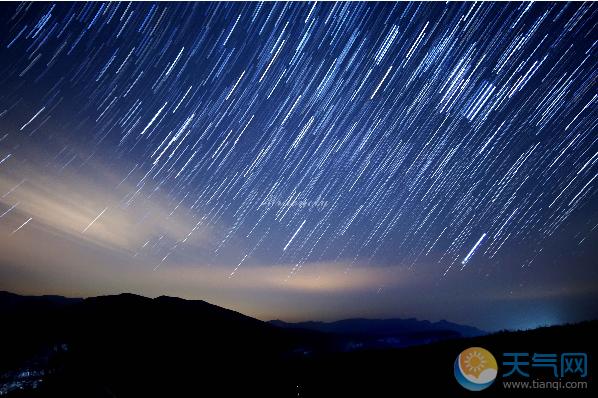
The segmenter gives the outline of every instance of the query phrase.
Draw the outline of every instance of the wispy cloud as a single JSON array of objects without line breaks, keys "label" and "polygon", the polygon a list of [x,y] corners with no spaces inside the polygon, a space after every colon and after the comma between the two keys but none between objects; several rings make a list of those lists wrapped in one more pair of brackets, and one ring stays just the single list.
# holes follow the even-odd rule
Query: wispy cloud
[{"label": "wispy cloud", "polygon": [[[210,236],[196,215],[183,206],[175,207],[161,192],[151,192],[150,198],[148,193],[108,172],[96,173],[102,166],[98,164],[88,164],[74,170],[58,172],[33,166],[19,168],[19,172],[0,174],[0,214],[4,214],[0,222],[0,231],[12,231],[27,219],[32,218],[29,226],[76,240],[100,246],[108,250],[122,251],[132,254],[139,253],[159,240],[166,245],[184,241],[188,245],[209,245]],[[91,175],[85,168],[92,168],[97,171]]]}]

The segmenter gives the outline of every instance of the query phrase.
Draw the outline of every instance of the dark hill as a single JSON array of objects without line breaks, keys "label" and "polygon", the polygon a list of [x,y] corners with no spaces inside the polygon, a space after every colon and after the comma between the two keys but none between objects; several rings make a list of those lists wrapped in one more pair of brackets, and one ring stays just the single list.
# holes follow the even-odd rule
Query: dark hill
[{"label": "dark hill", "polygon": [[[318,351],[325,352],[332,341],[328,337],[314,332],[285,330],[247,316],[198,300],[186,300],[164,296],[153,299],[131,294],[95,297],[84,299],[59,299],[50,296],[24,297],[4,292],[0,296],[0,317],[2,321],[3,336],[0,340],[0,387],[9,390],[10,380],[18,379],[14,370],[33,371],[35,378],[45,380],[34,393],[44,396],[172,396],[185,395],[191,390],[204,391],[215,388],[225,395],[252,390],[275,394],[286,387],[291,389],[280,366],[298,353]],[[279,381],[272,379],[272,374],[281,373]],[[23,385],[33,382],[26,377]],[[47,373],[38,376],[37,371]]]},{"label": "dark hill", "polygon": [[[333,397],[356,396],[367,397],[410,396],[433,393],[452,397],[470,395],[457,384],[453,376],[453,363],[459,352],[468,347],[481,345],[497,355],[504,352],[589,352],[590,385],[597,321],[519,332],[507,332],[471,338],[456,338],[431,344],[400,349],[364,349],[346,353],[342,344],[347,337],[340,334],[275,326],[205,302],[166,297],[152,299],[130,294],[79,299],[67,299],[50,296],[26,297],[0,292],[0,318],[2,322],[2,337],[0,341],[0,395],[10,390],[9,397],[225,397],[229,396],[272,397]],[[496,381],[494,386],[476,395],[505,395]],[[533,392],[523,390],[524,396],[534,396]],[[509,390],[509,396],[517,393]]]}]

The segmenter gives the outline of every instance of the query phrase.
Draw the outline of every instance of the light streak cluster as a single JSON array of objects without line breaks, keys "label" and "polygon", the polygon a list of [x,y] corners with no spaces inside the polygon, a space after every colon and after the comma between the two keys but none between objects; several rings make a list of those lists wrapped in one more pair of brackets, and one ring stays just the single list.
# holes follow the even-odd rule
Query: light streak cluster
[{"label": "light streak cluster", "polygon": [[[518,266],[527,266],[576,211],[589,213],[582,235],[586,236],[596,229],[596,185],[598,149],[596,97],[598,7],[591,3],[167,3],[86,3],[2,5],[2,36],[0,44],[0,174],[26,163],[33,147],[58,148],[48,168],[75,168],[93,158],[119,171],[125,181],[135,187],[119,204],[122,209],[138,205],[158,191],[167,194],[172,212],[188,209],[195,229],[207,225],[224,225],[227,231],[211,253],[215,259],[235,240],[244,242],[245,252],[224,271],[231,276],[250,261],[288,263],[291,278],[305,263],[344,259],[375,264],[398,263],[416,267],[421,262],[437,264],[439,276],[463,267],[495,261],[502,251],[525,243]],[[163,266],[185,240],[161,247],[158,236],[138,250],[160,247]],[[81,233],[101,222],[111,203],[104,204]],[[88,158],[77,157],[75,147],[87,149]],[[292,206],[297,202],[314,202],[320,206]],[[19,204],[0,209],[3,217]],[[36,220],[24,219],[15,232]]]}]

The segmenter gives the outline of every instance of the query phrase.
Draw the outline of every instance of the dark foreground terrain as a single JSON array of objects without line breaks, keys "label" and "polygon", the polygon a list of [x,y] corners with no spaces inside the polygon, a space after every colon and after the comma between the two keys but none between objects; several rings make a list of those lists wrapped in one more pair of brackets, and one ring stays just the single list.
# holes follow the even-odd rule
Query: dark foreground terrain
[{"label": "dark foreground terrain", "polygon": [[[341,397],[345,396],[386,397],[436,396],[562,396],[589,395],[593,393],[594,342],[598,329],[598,321],[518,332],[504,332],[487,335],[477,329],[449,323],[408,320],[373,321],[349,320],[331,324],[311,323],[296,325],[276,321],[267,323],[200,301],[191,301],[168,297],[152,299],[128,294],[81,299],[71,299],[53,296],[29,297],[0,292],[0,314],[2,335],[0,341],[0,396],[19,397],[220,397],[228,396],[273,397]],[[588,375],[584,378],[567,376],[560,381],[585,381],[588,387],[574,390],[564,388],[507,390],[502,383],[506,380],[527,380],[520,378],[502,378],[502,354],[507,352],[546,353],[580,352],[588,354]],[[473,346],[481,346],[493,353],[499,365],[499,376],[491,387],[481,392],[469,392],[457,384],[453,375],[453,364],[460,351]],[[533,369],[523,368],[534,371],[530,380],[557,380],[546,367]]]}]

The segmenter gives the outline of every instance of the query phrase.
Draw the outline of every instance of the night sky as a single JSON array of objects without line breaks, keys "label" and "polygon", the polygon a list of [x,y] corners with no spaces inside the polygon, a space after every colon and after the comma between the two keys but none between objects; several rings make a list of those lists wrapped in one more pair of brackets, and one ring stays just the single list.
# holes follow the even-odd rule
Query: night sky
[{"label": "night sky", "polygon": [[115,3],[2,4],[0,11],[0,289],[21,293],[84,296],[129,292],[150,296],[169,295],[206,300],[262,319],[331,320],[349,317],[412,317],[460,322],[492,330],[576,321],[598,317],[598,188],[597,77],[598,6],[588,3]]}]

